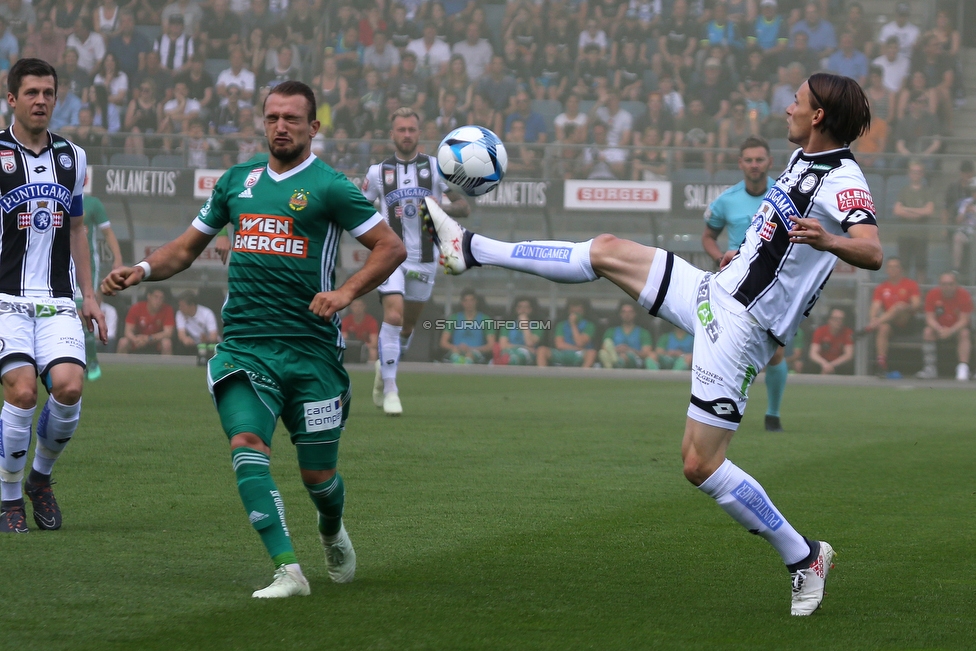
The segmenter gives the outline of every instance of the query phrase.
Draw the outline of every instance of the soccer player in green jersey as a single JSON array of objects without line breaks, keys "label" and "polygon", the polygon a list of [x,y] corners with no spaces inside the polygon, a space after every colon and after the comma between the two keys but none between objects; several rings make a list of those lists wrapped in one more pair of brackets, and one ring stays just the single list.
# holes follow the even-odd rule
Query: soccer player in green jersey
[{"label": "soccer player in green jersey", "polygon": [[[84,200],[84,223],[86,227],[92,273],[91,277],[97,281],[106,269],[101,258],[97,233],[101,232],[113,257],[111,263],[112,269],[122,265],[122,256],[119,244],[112,228],[104,206],[99,198],[92,196],[87,196]],[[95,381],[101,377],[101,371],[97,356],[97,350],[95,334],[85,330],[85,345],[87,362],[86,375],[88,380]],[[81,301],[77,298],[76,303]]]},{"label": "soccer player in green jersey", "polygon": [[[254,598],[274,598],[309,595],[310,589],[296,558],[286,523],[283,502],[269,471],[272,433],[280,416],[296,446],[301,477],[318,512],[318,525],[330,578],[339,584],[353,580],[356,556],[342,522],[345,487],[336,469],[339,436],[350,406],[350,383],[342,364],[344,347],[338,312],[385,280],[407,257],[403,242],[350,181],[311,154],[310,144],[319,127],[313,90],[301,82],[288,81],[274,87],[264,103],[264,125],[270,153],[267,159],[238,165],[225,172],[191,226],[181,236],[161,247],[135,266],[116,269],[102,282],[102,291],[110,295],[146,280],[163,280],[187,268],[226,223],[234,225],[233,248],[228,274],[228,298],[222,310],[225,338],[210,361],[208,382],[223,428],[230,440],[231,456],[244,509],[276,566],[273,583],[253,593]],[[363,267],[337,288],[334,276],[341,230],[347,230],[371,251]]]}]

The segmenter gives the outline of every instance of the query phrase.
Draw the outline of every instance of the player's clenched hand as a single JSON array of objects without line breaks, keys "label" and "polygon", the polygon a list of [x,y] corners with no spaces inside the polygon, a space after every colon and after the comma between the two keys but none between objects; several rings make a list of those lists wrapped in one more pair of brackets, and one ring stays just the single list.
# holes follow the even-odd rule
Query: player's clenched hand
[{"label": "player's clenched hand", "polygon": [[353,300],[343,292],[335,289],[335,291],[317,293],[313,298],[308,309],[318,316],[324,319],[329,319],[337,312],[348,306]]},{"label": "player's clenched hand", "polygon": [[104,295],[112,296],[129,287],[139,284],[142,280],[145,273],[142,267],[120,267],[113,270],[105,277],[100,286],[100,290]]},{"label": "player's clenched hand", "polygon": [[833,241],[834,236],[826,232],[818,220],[809,218],[797,218],[794,222],[794,228],[789,231],[790,241],[794,243],[808,244],[815,249],[823,251],[829,250]]}]

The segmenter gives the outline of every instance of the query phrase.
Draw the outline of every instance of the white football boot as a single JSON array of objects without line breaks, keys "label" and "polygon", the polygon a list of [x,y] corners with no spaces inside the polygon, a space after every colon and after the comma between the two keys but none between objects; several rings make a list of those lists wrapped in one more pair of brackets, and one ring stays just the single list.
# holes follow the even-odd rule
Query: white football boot
[{"label": "white football boot", "polygon": [[381,364],[378,359],[375,363],[375,373],[372,393],[372,397],[375,407],[382,408],[384,404],[384,382],[381,373]]},{"label": "white football boot", "polygon": [[343,524],[334,542],[328,542],[326,536],[320,532],[320,539],[325,550],[326,563],[329,575],[334,583],[348,583],[354,580],[356,565],[356,555],[351,542]]},{"label": "white football boot", "polygon": [[267,587],[252,593],[252,598],[282,598],[294,596],[310,596],[310,587],[306,579],[299,569],[291,569],[285,564],[275,570],[273,582]]},{"label": "white football boot", "polygon": [[970,376],[969,365],[966,363],[958,363],[956,370],[956,380],[964,382],[969,380]]},{"label": "white football boot", "polygon": [[819,541],[820,551],[813,563],[807,568],[801,569],[791,573],[792,585],[792,595],[791,616],[807,616],[819,609],[825,594],[825,584],[828,573],[833,566],[832,561],[835,554],[833,549],[827,542]]},{"label": "white football boot", "polygon": [[446,273],[456,275],[463,273],[468,267],[466,263],[462,245],[466,231],[454,220],[430,197],[425,197],[424,222],[431,234],[440,251],[440,261],[444,268]]},{"label": "white football boot", "polygon": [[397,392],[385,393],[383,400],[383,409],[385,414],[389,416],[400,416],[403,411],[401,403]]}]

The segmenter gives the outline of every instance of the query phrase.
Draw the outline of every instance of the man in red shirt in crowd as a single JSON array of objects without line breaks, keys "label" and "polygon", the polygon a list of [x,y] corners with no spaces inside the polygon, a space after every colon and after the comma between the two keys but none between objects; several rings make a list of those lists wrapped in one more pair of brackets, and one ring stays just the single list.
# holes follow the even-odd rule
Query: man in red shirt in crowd
[{"label": "man in red shirt in crowd", "polygon": [[833,374],[839,372],[851,372],[850,363],[853,358],[854,348],[853,332],[850,328],[845,326],[846,313],[841,309],[835,307],[830,313],[827,323],[817,328],[813,335],[809,355],[809,359],[820,368],[820,374]]},{"label": "man in red shirt in crowd", "polygon": [[887,280],[879,284],[875,289],[870,310],[869,322],[863,332],[876,332],[876,366],[879,377],[887,376],[887,354],[891,335],[893,329],[902,333],[910,332],[913,324],[913,317],[919,310],[921,304],[920,289],[915,281],[903,276],[903,270],[899,258],[889,258],[886,266]]},{"label": "man in red shirt in crowd", "polygon": [[967,381],[969,377],[969,368],[968,364],[971,347],[969,326],[973,303],[968,291],[959,286],[954,272],[940,275],[939,286],[930,290],[925,298],[925,310],[926,326],[923,333],[923,369],[916,376],[923,379],[932,379],[937,377],[937,341],[956,339],[957,345],[958,363],[956,369],[956,380]]},{"label": "man in red shirt in crowd", "polygon": [[131,307],[125,319],[125,332],[118,344],[118,353],[123,354],[134,352],[149,352],[145,348],[166,356],[172,354],[172,337],[175,326],[175,315],[172,307],[165,303],[165,293],[160,289],[153,289],[147,293],[146,300],[138,302]]},{"label": "man in red shirt in crowd", "polygon": [[351,357],[359,357],[358,361],[371,363],[375,362],[378,356],[378,339],[379,327],[377,321],[367,313],[365,300],[357,299],[350,304],[350,313],[342,319],[341,326],[342,333],[347,343],[356,342],[361,343],[361,351],[366,351],[368,359],[362,353]]}]

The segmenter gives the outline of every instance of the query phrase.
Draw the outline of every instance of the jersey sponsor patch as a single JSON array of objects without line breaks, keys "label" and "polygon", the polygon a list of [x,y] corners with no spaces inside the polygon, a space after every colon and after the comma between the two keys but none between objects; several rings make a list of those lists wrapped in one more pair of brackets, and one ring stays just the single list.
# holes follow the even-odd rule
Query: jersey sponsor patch
[{"label": "jersey sponsor patch", "polygon": [[51,211],[48,207],[49,201],[38,201],[36,210],[18,213],[18,229],[23,230],[31,228],[36,232],[42,234],[48,232],[49,230],[59,228],[63,226],[63,212],[59,211]]},{"label": "jersey sponsor patch", "polygon": [[856,209],[862,209],[874,213],[875,208],[870,191],[854,188],[850,188],[837,193],[837,206],[840,211],[850,211]]},{"label": "jersey sponsor patch", "polygon": [[4,173],[11,173],[15,172],[17,168],[15,151],[2,151],[0,154],[0,166]]},{"label": "jersey sponsor patch", "polygon": [[240,228],[234,237],[234,250],[249,253],[280,255],[290,257],[307,258],[308,238],[294,235],[294,218],[270,215],[241,214],[240,219]]},{"label": "jersey sponsor patch", "polygon": [[245,180],[244,185],[245,188],[248,189],[254,186],[258,181],[261,175],[265,168],[263,166],[261,167],[252,169],[248,174]]},{"label": "jersey sponsor patch", "polygon": [[761,490],[744,479],[732,492],[733,497],[754,514],[768,529],[775,531],[780,528],[784,520],[767,500]]},{"label": "jersey sponsor patch", "polygon": [[780,216],[787,227],[792,229],[793,224],[793,220],[800,217],[799,212],[789,195],[777,186],[773,186],[767,193],[763,201],[771,206]]},{"label": "jersey sponsor patch", "polygon": [[304,403],[304,411],[306,431],[310,433],[335,429],[341,426],[342,422],[342,406],[340,396],[331,399],[308,403]]},{"label": "jersey sponsor patch", "polygon": [[768,242],[772,240],[776,227],[776,223],[772,221],[764,221],[758,229],[758,234],[761,239]]},{"label": "jersey sponsor patch", "polygon": [[0,209],[4,212],[10,212],[15,208],[30,201],[41,199],[51,199],[59,203],[66,209],[70,209],[72,202],[72,195],[69,189],[57,183],[39,182],[22,185],[9,191],[0,198]]},{"label": "jersey sponsor patch", "polygon": [[842,226],[845,232],[853,225],[862,224],[873,225],[877,223],[874,215],[866,210],[858,208],[858,209],[850,210],[841,223]]},{"label": "jersey sponsor patch", "polygon": [[569,263],[572,247],[565,247],[525,244],[517,244],[511,254],[511,258],[531,259]]},{"label": "jersey sponsor patch", "polygon": [[414,199],[421,200],[425,197],[432,195],[432,191],[422,187],[406,187],[394,190],[385,195],[384,199],[389,206],[404,200]]}]

